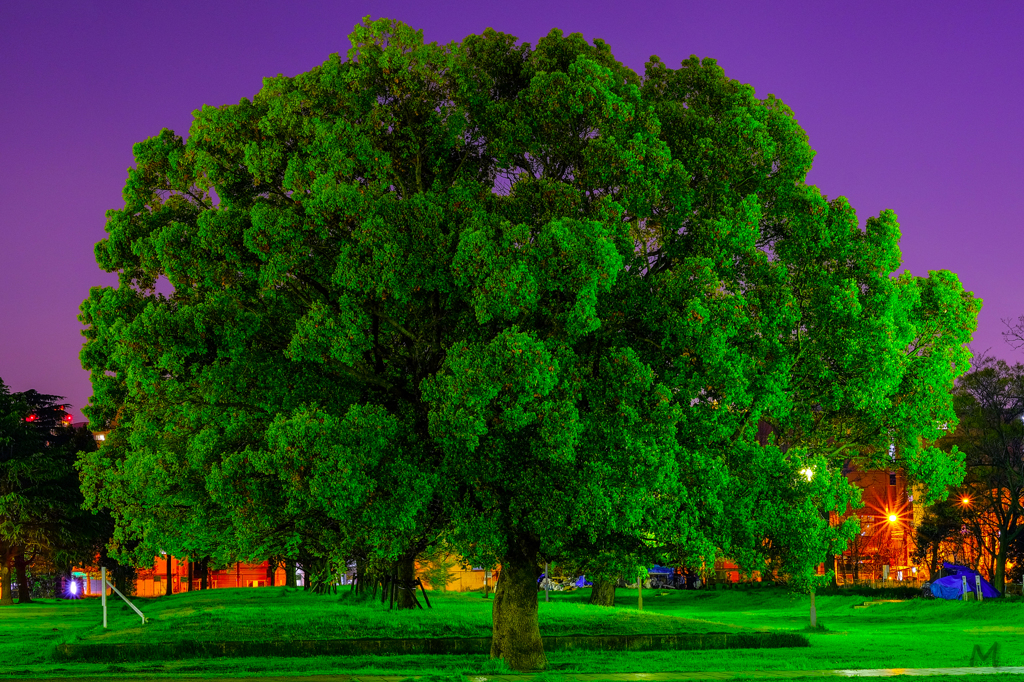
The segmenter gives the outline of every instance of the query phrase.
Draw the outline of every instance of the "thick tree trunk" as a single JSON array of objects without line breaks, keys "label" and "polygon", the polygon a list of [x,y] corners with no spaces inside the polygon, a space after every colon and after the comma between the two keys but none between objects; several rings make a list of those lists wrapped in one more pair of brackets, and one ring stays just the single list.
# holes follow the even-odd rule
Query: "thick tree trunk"
[{"label": "thick tree trunk", "polygon": [[397,591],[395,597],[395,608],[400,609],[414,609],[418,607],[418,602],[415,596],[415,589],[413,585],[416,577],[415,572],[415,557],[397,560],[395,568],[397,576]]},{"label": "thick tree trunk", "polygon": [[128,595],[133,591],[134,573],[124,566],[119,565],[113,572],[114,576],[114,585],[123,594]]},{"label": "thick tree trunk", "polygon": [[356,561],[355,574],[353,577],[353,583],[349,588],[354,590],[356,594],[362,594],[366,592],[367,578],[365,575],[365,563],[357,557]]},{"label": "thick tree trunk", "polygon": [[[997,552],[994,558],[993,585],[1001,594],[1005,594],[1005,568],[1007,556],[1007,549],[1006,544],[1001,538],[997,538],[998,548]],[[1003,532],[1003,536],[1008,535]]]},{"label": "thick tree trunk", "polygon": [[[0,606],[4,606],[13,605],[14,603],[11,587],[11,571],[9,566],[5,562],[0,565]],[[1,560],[6,557],[0,557]]]},{"label": "thick tree trunk", "polygon": [[932,546],[931,551],[931,558],[929,568],[929,581],[935,581],[938,577],[938,559],[939,543],[935,542]]},{"label": "thick tree trunk", "polygon": [[169,552],[166,556],[166,579],[165,596],[170,596],[173,594],[172,587],[172,558]]},{"label": "thick tree trunk", "polygon": [[602,580],[594,579],[592,590],[590,597],[589,604],[593,605],[608,606],[614,606],[615,602],[615,598],[616,580]]},{"label": "thick tree trunk", "polygon": [[491,657],[504,659],[511,669],[519,672],[546,669],[547,663],[539,628],[537,581],[541,573],[537,560],[538,545],[536,541],[520,539],[519,545],[510,547],[505,557],[501,557],[502,573],[495,595],[492,608],[493,625]]},{"label": "thick tree trunk", "polygon": [[275,585],[276,572],[278,563],[277,557],[272,557],[268,560],[267,575],[267,581],[270,587],[274,587]]},{"label": "thick tree trunk", "polygon": [[199,561],[200,579],[200,590],[204,590],[209,589],[209,557],[204,557]]},{"label": "thick tree trunk", "polygon": [[291,559],[285,559],[285,564],[286,580],[285,585],[292,588],[296,587],[296,562]]},{"label": "thick tree trunk", "polygon": [[187,591],[191,592],[194,576],[194,561],[190,558],[188,562],[188,587]]},{"label": "thick tree trunk", "polygon": [[26,564],[23,552],[19,552],[14,559],[17,582],[19,587],[19,591],[18,604],[32,603],[31,590],[28,580],[26,570]]}]

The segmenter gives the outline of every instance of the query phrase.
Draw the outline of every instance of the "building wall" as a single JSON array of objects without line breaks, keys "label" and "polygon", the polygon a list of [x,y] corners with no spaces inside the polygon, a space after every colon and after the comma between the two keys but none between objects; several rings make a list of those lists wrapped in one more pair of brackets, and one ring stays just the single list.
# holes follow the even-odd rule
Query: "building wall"
[{"label": "building wall", "polygon": [[881,580],[884,576],[884,567],[889,566],[889,580],[913,580],[923,577],[910,559],[914,549],[914,532],[924,513],[920,491],[908,488],[905,474],[896,470],[851,470],[847,474],[848,480],[862,489],[864,507],[835,519],[837,523],[851,516],[860,517],[861,532],[839,559],[836,567],[840,582],[856,580]]}]

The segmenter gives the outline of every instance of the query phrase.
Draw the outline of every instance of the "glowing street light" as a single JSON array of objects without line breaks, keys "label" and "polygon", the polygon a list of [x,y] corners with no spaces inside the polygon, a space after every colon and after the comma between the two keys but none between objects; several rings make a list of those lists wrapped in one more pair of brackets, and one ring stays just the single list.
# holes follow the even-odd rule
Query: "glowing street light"
[{"label": "glowing street light", "polygon": [[898,516],[895,514],[890,514],[888,517],[888,521],[891,523],[896,523],[898,520]]},{"label": "glowing street light", "polygon": [[813,470],[809,468],[805,468],[805,469],[800,470],[800,473],[804,475],[808,481],[811,481],[813,476]]},{"label": "glowing street light", "polygon": [[969,506],[971,501],[969,497],[968,496],[964,496],[963,498],[962,496],[961,502],[963,506]]}]

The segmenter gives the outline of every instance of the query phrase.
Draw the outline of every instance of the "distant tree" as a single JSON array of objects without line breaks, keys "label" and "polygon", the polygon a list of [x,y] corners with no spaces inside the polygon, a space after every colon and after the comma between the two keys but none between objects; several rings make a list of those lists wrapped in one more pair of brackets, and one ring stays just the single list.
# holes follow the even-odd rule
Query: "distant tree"
[{"label": "distant tree", "polygon": [[951,498],[943,501],[938,501],[925,508],[924,516],[914,531],[914,549],[911,559],[914,563],[922,563],[928,565],[930,581],[938,578],[941,561],[944,557],[943,550],[951,544],[958,544],[964,526],[963,509],[959,499]]},{"label": "distant tree", "polygon": [[[956,407],[960,425],[954,433],[944,438],[943,442],[959,447],[966,455],[966,476],[961,491],[964,508],[961,512],[979,540],[979,550],[992,556],[992,584],[1002,592],[1009,548],[1019,536],[1024,535],[1024,365],[1019,363],[1012,365],[988,355],[976,357],[973,369],[958,380],[955,393]],[[992,548],[986,552],[989,542]]]},{"label": "distant tree", "polygon": [[[921,446],[954,418],[948,391],[965,364],[979,304],[949,272],[891,277],[900,264],[896,215],[887,210],[862,229],[845,198],[828,200],[804,182],[814,154],[788,106],[727,78],[714,61],[690,58],[674,71],[652,57],[643,79],[614,59],[607,44],[554,30],[534,47],[491,30],[450,45],[423,44],[422,34],[394,20],[367,21],[354,27],[347,61],[335,55],[306,74],[269,79],[254,100],[198,112],[186,142],[169,130],[136,146],[122,210],[108,212],[108,237],[96,247],[98,263],[119,276],[119,287],[93,289],[81,310],[88,340],[82,357],[95,382],[90,418],[112,423],[117,446],[84,466],[90,496],[113,509],[125,534],[155,533],[179,543],[191,533],[236,547],[275,517],[324,519],[325,536],[401,567],[402,579],[439,529],[473,565],[500,565],[491,652],[517,670],[546,667],[537,614],[537,580],[543,560],[577,559],[580,546],[611,547],[641,560],[655,544],[710,558],[721,547],[757,568],[769,560],[799,580],[810,575],[835,537],[821,514],[851,499],[850,487],[836,471],[852,450],[882,459],[894,443],[905,468],[935,495],[960,479],[958,456]],[[775,440],[763,446],[755,437],[762,418],[774,428]],[[163,276],[174,290],[168,297],[154,290]]]},{"label": "distant tree", "polygon": [[19,603],[31,602],[31,587],[27,573],[35,559],[45,559],[56,566],[70,568],[71,561],[92,558],[88,555],[99,547],[100,523],[82,510],[82,497],[74,464],[78,449],[95,448],[94,442],[87,430],[69,427],[70,416],[60,396],[42,394],[33,390],[12,394],[0,379],[0,563],[0,603],[10,603],[10,569],[15,568],[19,590]]},{"label": "distant tree", "polygon": [[459,564],[450,552],[443,548],[439,548],[420,555],[421,567],[420,574],[433,589],[445,592],[449,584],[458,579],[451,571]]}]

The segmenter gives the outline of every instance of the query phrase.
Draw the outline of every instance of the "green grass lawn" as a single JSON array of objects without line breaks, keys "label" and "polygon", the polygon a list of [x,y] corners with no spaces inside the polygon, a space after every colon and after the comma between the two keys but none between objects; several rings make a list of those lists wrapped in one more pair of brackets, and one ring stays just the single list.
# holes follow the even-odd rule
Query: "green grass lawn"
[{"label": "green grass lawn", "polygon": [[[708,651],[685,652],[686,670],[823,669],[969,666],[974,645],[987,652],[995,642],[1000,644],[1000,665],[1024,667],[1024,601],[987,600],[982,603],[916,599],[855,609],[871,596],[817,596],[816,603],[819,624],[826,626],[826,632],[808,632],[811,648],[787,649],[733,650],[723,659],[722,652]],[[706,619],[753,628],[803,630],[809,623],[809,597],[771,588],[751,590],[667,592],[666,596],[652,598],[645,592],[644,610],[687,618]],[[615,663],[621,670],[641,672],[680,664],[674,652],[647,652],[642,659],[644,670],[630,666],[624,659]],[[635,607],[635,590],[620,590],[617,608]],[[597,658],[585,663],[577,653],[577,665],[603,666]]]},{"label": "green grass lawn", "polygon": [[[346,590],[337,595],[320,596],[292,588],[247,589],[243,588],[186,593],[170,598],[140,599],[135,602],[150,621],[145,625],[120,601],[110,603],[119,618],[105,631],[98,625],[73,631],[78,642],[165,642],[185,640],[217,641],[370,638],[490,637],[492,624],[491,601],[483,599],[479,593],[447,593],[431,596],[432,608],[412,611],[390,611],[376,600],[355,598]],[[674,634],[750,631],[746,626],[707,619],[631,609],[605,609],[590,607],[581,600],[556,599],[553,603],[540,603],[540,626],[543,635],[585,635],[665,633]]]},{"label": "green grass lawn", "polygon": [[[145,673],[161,677],[271,675],[333,673],[413,675],[504,672],[502,664],[482,656],[409,656],[215,659],[114,665],[50,663],[47,655],[59,641],[168,641],[175,638],[241,639],[460,636],[488,636],[491,602],[476,594],[431,594],[434,610],[390,613],[373,603],[355,603],[346,595],[320,597],[280,588],[209,591],[135,602],[153,621],[142,628],[137,617],[118,601],[110,601],[110,629],[102,632],[98,599],[0,608],[0,676],[70,676],[104,674]],[[569,652],[548,654],[553,676],[575,672],[644,672],[722,670],[800,670],[853,668],[967,666],[975,644],[985,651],[1000,643],[1000,665],[1024,666],[1024,601],[987,600],[981,604],[917,599],[854,610],[870,596],[818,596],[818,619],[828,630],[809,634],[811,648],[661,652]],[[540,621],[543,634],[603,634],[617,632],[733,632],[747,630],[802,630],[807,626],[809,599],[782,589],[644,592],[644,612],[636,611],[636,591],[621,589],[614,609],[587,606],[588,590],[552,594],[552,603],[540,602]]]}]

